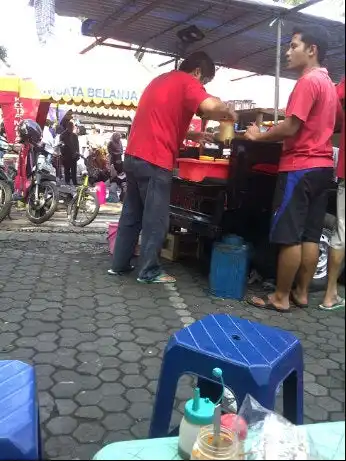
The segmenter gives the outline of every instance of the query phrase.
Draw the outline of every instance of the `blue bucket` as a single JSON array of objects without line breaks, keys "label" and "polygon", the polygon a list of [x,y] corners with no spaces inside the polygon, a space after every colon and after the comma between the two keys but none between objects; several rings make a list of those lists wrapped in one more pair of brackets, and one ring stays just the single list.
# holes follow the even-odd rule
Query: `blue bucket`
[{"label": "blue bucket", "polygon": [[211,268],[209,276],[209,282],[210,292],[217,297],[235,299],[240,300],[244,298],[247,283],[249,262],[249,249],[247,245],[230,245],[222,242],[214,244],[211,261]]}]

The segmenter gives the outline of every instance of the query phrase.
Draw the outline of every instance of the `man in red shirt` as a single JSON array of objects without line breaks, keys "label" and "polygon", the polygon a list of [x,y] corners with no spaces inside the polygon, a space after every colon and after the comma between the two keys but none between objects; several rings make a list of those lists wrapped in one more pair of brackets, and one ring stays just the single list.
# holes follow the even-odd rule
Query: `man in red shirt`
[{"label": "man in red shirt", "polygon": [[[260,133],[256,126],[248,127],[246,138],[255,141],[284,141],[282,156],[280,160],[277,187],[275,194],[270,239],[274,243],[280,245],[275,293],[271,294],[265,299],[253,297],[248,301],[256,307],[284,312],[290,312],[290,299],[296,307],[308,307],[308,289],[316,269],[319,255],[319,245],[327,204],[327,191],[333,181],[333,152],[331,140],[334,131],[338,101],[334,85],[328,75],[327,70],[321,67],[327,51],[328,45],[326,40],[327,32],[319,27],[307,27],[303,29],[298,28],[294,30],[289,49],[286,54],[289,68],[296,70],[300,76],[289,98],[284,122],[265,133]],[[292,290],[293,283],[296,279],[296,288]]]},{"label": "man in red shirt", "polygon": [[235,120],[235,114],[225,103],[207,94],[204,85],[211,81],[215,74],[215,64],[205,52],[197,52],[186,58],[180,66],[179,70],[166,73],[154,79],[146,88],[141,97],[131,129],[126,150],[124,168],[127,178],[127,190],[118,229],[112,267],[108,272],[112,275],[118,275],[134,269],[130,263],[141,230],[141,255],[139,275],[137,281],[145,283],[175,283],[174,278],[162,272],[159,262],[159,255],[164,242],[169,222],[169,211],[172,170],[175,164],[175,159],[185,138],[201,143],[212,140],[211,134],[197,132],[187,133],[192,118],[195,113],[209,119],[218,120],[226,119]]},{"label": "man in red shirt", "polygon": [[339,309],[345,307],[345,299],[339,296],[337,286],[338,279],[345,254],[345,120],[344,116],[345,104],[345,76],[337,87],[337,93],[342,106],[339,119],[341,124],[340,140],[336,175],[338,179],[337,212],[337,222],[331,239],[329,256],[328,261],[328,284],[323,303],[319,307],[323,310],[328,311]]}]

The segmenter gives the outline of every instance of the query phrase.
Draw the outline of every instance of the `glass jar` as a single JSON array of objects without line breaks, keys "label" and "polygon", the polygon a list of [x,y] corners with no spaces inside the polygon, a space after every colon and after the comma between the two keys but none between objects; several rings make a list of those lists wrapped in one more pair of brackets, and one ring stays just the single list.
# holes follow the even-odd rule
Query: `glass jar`
[{"label": "glass jar", "polygon": [[213,424],[202,428],[199,433],[196,441],[192,449],[191,460],[240,460],[244,458],[243,455],[242,445],[239,441],[237,434],[233,431],[221,426],[221,430],[219,440],[215,440],[214,433],[214,429]]}]

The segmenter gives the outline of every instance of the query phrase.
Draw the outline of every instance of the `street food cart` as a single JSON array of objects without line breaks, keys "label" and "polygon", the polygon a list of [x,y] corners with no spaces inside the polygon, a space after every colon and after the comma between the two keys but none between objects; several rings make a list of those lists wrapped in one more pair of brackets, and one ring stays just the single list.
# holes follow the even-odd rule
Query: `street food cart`
[{"label": "street food cart", "polygon": [[[280,117],[279,104],[279,77],[296,78],[289,69],[281,69],[282,47],[290,41],[293,26],[315,24],[332,30],[326,63],[333,81],[338,82],[344,74],[344,24],[301,13],[300,10],[321,0],[311,0],[294,8],[246,0],[191,0],[187,2],[180,0],[151,0],[135,1],[130,4],[121,0],[105,0],[101,9],[93,0],[81,0],[76,3],[56,0],[56,13],[63,15],[89,18],[83,22],[83,33],[95,39],[82,53],[87,52],[96,46],[105,46],[131,50],[138,56],[146,53],[167,56],[167,63],[173,63],[177,66],[180,58],[199,50],[203,50],[210,54],[218,66],[240,69],[258,74],[275,76],[273,120],[277,124]],[[275,172],[281,152],[281,145],[277,143],[252,143],[237,135],[233,138],[231,159],[228,165],[213,165],[218,177],[204,175],[203,180],[181,179],[181,167],[173,181],[171,211],[171,228],[183,228],[210,238],[217,238],[223,232],[237,232],[255,245],[259,245],[261,240],[267,241],[270,211],[275,181]],[[190,164],[205,170],[206,165],[198,165],[198,148],[190,146],[188,152],[177,153],[178,161],[180,155],[191,158]],[[327,272],[327,246],[323,246],[324,263],[318,278],[325,279]],[[224,146],[220,145],[212,155],[219,161]],[[116,44],[109,39],[117,40]]]}]

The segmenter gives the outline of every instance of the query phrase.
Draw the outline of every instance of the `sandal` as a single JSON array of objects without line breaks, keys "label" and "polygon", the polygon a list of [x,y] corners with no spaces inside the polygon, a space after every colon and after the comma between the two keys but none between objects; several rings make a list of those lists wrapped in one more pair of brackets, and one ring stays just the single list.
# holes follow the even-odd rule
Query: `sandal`
[{"label": "sandal", "polygon": [[337,298],[336,302],[331,305],[333,306],[326,306],[323,304],[321,304],[317,307],[320,309],[326,311],[332,311],[340,309],[345,307],[345,299],[339,296],[337,296]]},{"label": "sandal", "polygon": [[110,269],[107,271],[109,275],[118,276],[124,275],[129,273],[133,271],[135,268],[135,266],[129,266],[128,268],[120,271],[115,271],[112,269]]},{"label": "sandal", "polygon": [[290,301],[297,307],[303,309],[305,309],[309,307],[309,305],[304,303],[300,303],[296,298],[293,292],[291,292],[290,295]]},{"label": "sandal", "polygon": [[[268,310],[275,311],[281,313],[287,313],[291,312],[291,308],[285,309],[283,309],[279,308],[272,303],[268,296],[263,299],[256,296],[246,299],[247,303],[257,308],[264,310]],[[259,302],[255,301],[256,298],[261,300],[265,303],[263,304]]]},{"label": "sandal", "polygon": [[146,284],[155,283],[176,283],[176,279],[174,277],[167,275],[169,274],[162,273],[152,279],[147,279],[137,278],[137,281],[140,283],[148,283]]}]

